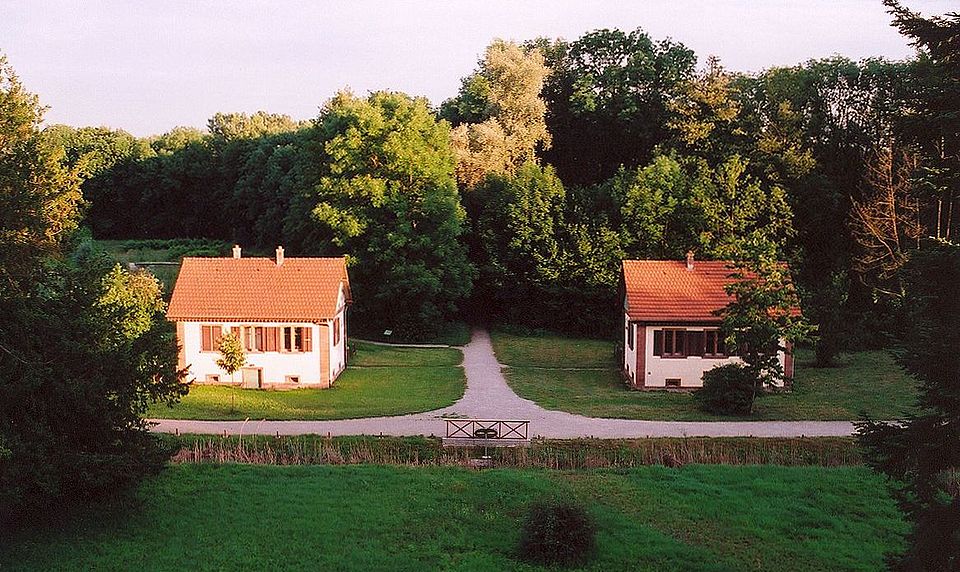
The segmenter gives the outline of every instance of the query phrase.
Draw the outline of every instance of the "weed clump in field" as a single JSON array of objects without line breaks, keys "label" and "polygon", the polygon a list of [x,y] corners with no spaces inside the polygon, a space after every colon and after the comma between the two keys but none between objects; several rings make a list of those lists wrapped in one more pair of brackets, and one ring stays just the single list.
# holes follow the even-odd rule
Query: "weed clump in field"
[{"label": "weed clump in field", "polygon": [[566,566],[583,564],[594,554],[596,527],[592,517],[580,504],[563,500],[545,500],[533,503],[530,507],[522,528],[519,545],[519,555],[521,559],[534,563],[545,565],[561,565]]}]

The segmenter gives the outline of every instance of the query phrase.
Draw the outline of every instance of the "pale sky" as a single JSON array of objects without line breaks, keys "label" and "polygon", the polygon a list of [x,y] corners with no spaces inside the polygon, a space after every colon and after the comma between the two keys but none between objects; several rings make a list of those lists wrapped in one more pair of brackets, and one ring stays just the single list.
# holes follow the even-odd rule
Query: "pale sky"
[{"label": "pale sky", "polygon": [[[303,119],[316,117],[320,106],[338,90],[347,87],[360,94],[384,88],[428,97],[435,105],[456,94],[461,78],[473,70],[486,45],[494,38],[524,40],[542,36],[572,40],[597,28],[644,29],[655,41],[669,36],[693,49],[702,63],[711,54],[719,56],[727,69],[751,72],[839,54],[855,59],[876,56],[902,60],[914,51],[892,26],[880,0],[621,0],[617,2],[590,2],[583,0],[488,0],[471,2],[383,1],[252,2],[153,1],[75,2],[0,0],[0,47],[28,89],[50,107],[45,122],[119,127],[139,136],[162,133],[179,124],[203,128],[214,113],[263,110]],[[957,9],[956,0],[905,0],[908,6],[929,16]]]}]

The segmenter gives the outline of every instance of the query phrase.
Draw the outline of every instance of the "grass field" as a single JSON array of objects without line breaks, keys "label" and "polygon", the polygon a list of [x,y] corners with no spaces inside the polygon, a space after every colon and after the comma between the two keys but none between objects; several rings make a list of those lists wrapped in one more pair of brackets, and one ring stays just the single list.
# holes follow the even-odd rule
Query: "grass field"
[{"label": "grass field", "polygon": [[[699,411],[690,393],[630,391],[625,387],[615,362],[612,342],[573,339],[550,336],[521,336],[495,331],[492,337],[498,360],[509,367],[504,374],[515,392],[548,408],[597,417],[660,420],[707,420],[726,419]],[[897,419],[912,410],[916,394],[916,383],[903,372],[885,351],[869,351],[844,355],[838,368],[814,368],[812,352],[800,350],[798,354],[796,376],[793,392],[763,396],[757,402],[754,420],[854,420],[865,414],[882,419]]]},{"label": "grass field", "polygon": [[145,483],[132,501],[62,518],[67,522],[41,524],[6,537],[0,545],[0,570],[400,570],[541,570],[516,561],[514,548],[526,505],[545,496],[580,500],[595,517],[598,525],[598,549],[589,570],[728,571],[753,570],[830,571],[881,570],[884,552],[900,550],[905,526],[878,476],[863,468],[689,466],[677,469],[654,466],[628,470],[556,471],[500,469],[481,471],[451,468],[201,465],[177,465]]},{"label": "grass field", "polygon": [[287,391],[250,390],[231,387],[195,385],[179,404],[172,408],[160,404],[151,406],[147,417],[218,420],[268,419],[275,420],[298,419],[310,420],[339,419],[397,415],[432,410],[450,405],[462,396],[465,389],[465,376],[459,365],[462,360],[461,351],[454,349],[393,348],[355,342],[349,342],[356,350],[350,365],[329,389],[302,389]]}]

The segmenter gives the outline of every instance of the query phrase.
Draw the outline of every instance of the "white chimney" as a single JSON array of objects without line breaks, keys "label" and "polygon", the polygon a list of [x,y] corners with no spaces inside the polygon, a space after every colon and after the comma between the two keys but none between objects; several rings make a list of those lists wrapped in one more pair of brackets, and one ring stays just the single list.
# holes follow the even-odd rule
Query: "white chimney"
[{"label": "white chimney", "polygon": [[686,267],[688,271],[692,271],[694,268],[694,253],[692,250],[687,252],[686,259]]},{"label": "white chimney", "polygon": [[232,252],[233,256],[233,258],[238,259],[241,257],[241,247],[238,245],[234,245]]},{"label": "white chimney", "polygon": [[277,266],[279,266],[283,264],[284,258],[284,250],[282,246],[278,246],[276,250],[276,262]]}]

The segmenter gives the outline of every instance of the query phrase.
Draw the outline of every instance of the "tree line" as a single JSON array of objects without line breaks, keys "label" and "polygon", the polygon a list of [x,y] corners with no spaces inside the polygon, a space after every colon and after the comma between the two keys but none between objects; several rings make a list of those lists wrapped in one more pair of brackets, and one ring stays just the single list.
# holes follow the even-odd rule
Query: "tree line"
[{"label": "tree line", "polygon": [[594,335],[609,335],[613,330],[621,258],[679,258],[690,249],[702,258],[735,259],[747,242],[770,241],[794,270],[807,313],[820,327],[820,358],[827,364],[842,347],[881,344],[876,332],[888,309],[873,296],[873,287],[894,288],[896,270],[926,237],[955,238],[960,217],[954,215],[958,118],[948,113],[919,112],[921,105],[958,95],[925,52],[908,61],[827,59],[750,74],[729,72],[712,56],[699,71],[694,51],[673,40],[656,40],[639,31],[597,30],[572,41],[537,39],[520,44],[494,40],[455,96],[434,110],[425,99],[389,92],[334,95],[314,121],[300,122],[272,113],[214,115],[205,131],[183,128],[142,140],[116,129],[51,126],[44,135],[66,149],[65,162],[82,170],[87,223],[98,238],[206,237],[228,240],[266,251],[281,243],[294,255],[349,255],[357,289],[356,323],[389,327],[410,337],[428,336],[437,324],[474,309],[495,320]]}]

